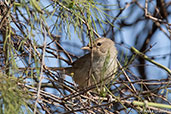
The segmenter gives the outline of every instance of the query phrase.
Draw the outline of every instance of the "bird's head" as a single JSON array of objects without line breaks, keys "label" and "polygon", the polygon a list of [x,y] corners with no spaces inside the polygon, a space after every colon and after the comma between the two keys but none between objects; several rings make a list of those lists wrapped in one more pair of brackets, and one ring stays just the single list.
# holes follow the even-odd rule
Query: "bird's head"
[{"label": "bird's head", "polygon": [[88,45],[82,48],[83,49],[90,50],[88,51],[95,53],[93,54],[102,55],[106,55],[108,53],[112,53],[112,51],[115,51],[116,53],[116,50],[114,46],[114,42],[110,39],[106,38],[99,38],[95,40],[92,46],[90,46]]}]

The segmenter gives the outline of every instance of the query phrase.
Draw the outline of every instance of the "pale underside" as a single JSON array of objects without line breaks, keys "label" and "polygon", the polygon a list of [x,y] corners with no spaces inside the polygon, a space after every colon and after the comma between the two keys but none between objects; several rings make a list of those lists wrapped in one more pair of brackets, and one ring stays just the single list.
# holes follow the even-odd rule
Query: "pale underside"
[{"label": "pale underside", "polygon": [[116,56],[110,56],[110,58],[107,65],[105,65],[106,57],[107,56],[100,57],[92,56],[92,60],[91,57],[91,53],[90,53],[80,58],[75,62],[71,65],[73,66],[66,69],[65,68],[67,76],[68,75],[73,75],[73,80],[78,84],[80,88],[85,88],[89,86],[94,85],[100,82],[100,84],[106,84],[110,82],[112,80],[117,69],[116,54],[112,54]]}]

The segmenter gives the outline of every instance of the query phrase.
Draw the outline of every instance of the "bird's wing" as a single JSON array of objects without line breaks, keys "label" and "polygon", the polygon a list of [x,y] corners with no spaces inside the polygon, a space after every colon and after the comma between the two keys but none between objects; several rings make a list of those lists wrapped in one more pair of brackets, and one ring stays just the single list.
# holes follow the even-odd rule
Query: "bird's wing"
[{"label": "bird's wing", "polygon": [[90,63],[91,53],[89,53],[81,57],[75,61],[71,64],[73,66],[71,67],[77,68],[82,67],[86,65],[87,66],[89,66]]}]

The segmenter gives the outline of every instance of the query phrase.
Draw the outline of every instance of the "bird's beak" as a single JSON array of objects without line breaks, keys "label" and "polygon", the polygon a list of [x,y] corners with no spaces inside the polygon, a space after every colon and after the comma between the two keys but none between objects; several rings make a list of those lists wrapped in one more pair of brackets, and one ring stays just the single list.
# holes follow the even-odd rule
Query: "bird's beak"
[{"label": "bird's beak", "polygon": [[90,50],[90,47],[86,46],[84,47],[83,47],[80,49],[86,50]]}]

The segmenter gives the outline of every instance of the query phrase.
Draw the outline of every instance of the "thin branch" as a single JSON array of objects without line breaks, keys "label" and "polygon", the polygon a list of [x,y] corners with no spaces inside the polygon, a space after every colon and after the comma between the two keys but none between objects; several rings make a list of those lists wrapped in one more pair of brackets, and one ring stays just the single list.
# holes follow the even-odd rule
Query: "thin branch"
[{"label": "thin branch", "polygon": [[171,74],[171,70],[168,68],[164,66],[149,58],[149,57],[142,53],[137,50],[136,48],[132,47],[131,46],[131,51],[142,58],[150,62],[159,67],[163,69],[169,73],[170,76]]},{"label": "thin branch", "polygon": [[117,62],[125,77],[126,77],[132,88],[135,93],[138,94],[134,86],[131,82],[131,80],[130,80],[128,75],[127,75],[125,71],[118,60],[117,61]]},{"label": "thin branch", "polygon": [[36,114],[37,110],[36,112],[37,108],[37,103],[39,102],[40,96],[41,85],[44,78],[43,75],[43,68],[44,70],[43,66],[45,65],[44,61],[45,57],[46,50],[45,52],[46,48],[46,38],[47,34],[45,29],[43,26],[44,30],[44,41],[43,46],[42,59],[41,64],[40,75],[40,79],[38,87],[37,98],[35,102],[34,113],[35,114]]}]

